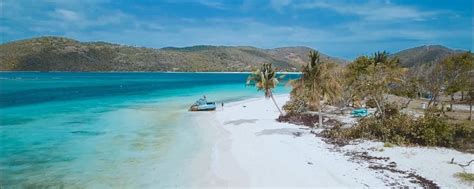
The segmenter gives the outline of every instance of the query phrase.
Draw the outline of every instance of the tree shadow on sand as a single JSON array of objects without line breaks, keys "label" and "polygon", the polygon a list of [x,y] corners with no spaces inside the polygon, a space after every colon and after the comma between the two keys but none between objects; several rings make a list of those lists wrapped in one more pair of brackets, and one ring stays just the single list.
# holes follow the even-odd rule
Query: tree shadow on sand
[{"label": "tree shadow on sand", "polygon": [[225,125],[231,124],[236,125],[240,125],[246,123],[254,123],[258,120],[256,119],[237,119],[239,120],[235,120],[224,122]]}]

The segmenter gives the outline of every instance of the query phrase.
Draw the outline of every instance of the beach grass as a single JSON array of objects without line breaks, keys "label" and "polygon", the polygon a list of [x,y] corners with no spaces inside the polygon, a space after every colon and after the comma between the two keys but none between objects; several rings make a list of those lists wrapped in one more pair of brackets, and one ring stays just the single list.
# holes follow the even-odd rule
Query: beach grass
[{"label": "beach grass", "polygon": [[387,148],[391,148],[396,146],[395,145],[391,143],[387,142],[385,142],[383,146]]},{"label": "beach grass", "polygon": [[465,182],[474,183],[474,173],[473,173],[460,172],[455,174],[453,175],[462,181]]}]

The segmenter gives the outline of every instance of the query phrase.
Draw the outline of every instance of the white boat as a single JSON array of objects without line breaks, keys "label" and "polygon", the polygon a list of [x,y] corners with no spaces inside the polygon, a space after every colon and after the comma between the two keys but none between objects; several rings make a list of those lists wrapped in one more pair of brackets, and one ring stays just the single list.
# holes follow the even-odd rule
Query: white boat
[{"label": "white boat", "polygon": [[192,105],[189,109],[189,111],[214,111],[216,109],[216,105],[215,102],[207,102],[207,100],[205,98],[201,98]]}]

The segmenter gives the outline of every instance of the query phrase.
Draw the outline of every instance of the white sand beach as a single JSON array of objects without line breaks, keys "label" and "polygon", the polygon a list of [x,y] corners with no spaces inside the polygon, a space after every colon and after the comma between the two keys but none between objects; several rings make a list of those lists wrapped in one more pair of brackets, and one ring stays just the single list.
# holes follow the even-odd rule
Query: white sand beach
[{"label": "white sand beach", "polygon": [[[197,126],[203,130],[206,143],[193,164],[194,180],[193,186],[208,187],[271,187],[284,187],[288,188],[301,187],[346,187],[355,188],[402,186],[423,186],[417,183],[411,182],[414,175],[433,181],[438,187],[461,188],[470,188],[472,183],[461,183],[452,175],[463,170],[459,165],[449,163],[453,157],[456,162],[465,163],[472,159],[473,155],[443,148],[405,147],[384,148],[381,142],[366,142],[339,147],[324,142],[321,138],[311,134],[309,128],[285,123],[280,123],[275,120],[278,116],[278,112],[271,101],[262,97],[225,104],[224,108],[214,112],[203,112],[196,115]],[[275,96],[280,107],[289,99],[288,95]],[[472,163],[470,167],[465,167],[464,171],[473,173],[474,169]],[[378,167],[398,169],[399,173],[384,169],[375,169]],[[377,158],[363,159],[364,155]]]}]

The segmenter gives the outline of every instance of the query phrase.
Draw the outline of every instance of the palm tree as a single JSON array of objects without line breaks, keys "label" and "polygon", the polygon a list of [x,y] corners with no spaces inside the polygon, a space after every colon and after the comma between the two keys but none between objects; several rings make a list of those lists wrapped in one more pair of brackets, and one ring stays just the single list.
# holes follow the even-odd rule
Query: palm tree
[{"label": "palm tree", "polygon": [[273,96],[272,89],[276,87],[278,83],[278,79],[276,78],[276,74],[274,69],[272,68],[272,64],[270,63],[264,63],[261,68],[251,73],[247,79],[247,85],[254,83],[255,87],[260,91],[264,91],[265,97],[268,98],[266,99],[271,98],[281,115],[283,115],[283,113],[279,106],[277,104]]},{"label": "palm tree", "polygon": [[307,65],[303,66],[302,71],[302,77],[299,79],[292,82],[294,94],[303,94],[303,97],[307,100],[309,107],[316,107],[318,110],[319,126],[323,126],[322,119],[322,105],[321,101],[334,101],[338,100],[341,95],[342,91],[342,87],[341,83],[334,73],[335,67],[336,69],[336,64],[332,63],[321,62],[319,53],[316,51],[310,51],[309,57],[310,61]]},{"label": "palm tree", "polygon": [[310,69],[312,73],[308,79],[309,85],[309,104],[314,106],[318,108],[319,120],[319,126],[323,126],[322,119],[322,110],[323,104],[321,101],[325,102],[328,101],[334,101],[338,99],[341,95],[342,87],[339,80],[335,76],[332,72],[336,65],[331,63],[319,63],[319,53],[313,53],[309,56],[317,56],[318,64],[314,64]]},{"label": "palm tree", "polygon": [[304,81],[310,81],[307,79],[311,78],[312,72],[311,73],[311,68],[317,66],[315,65],[320,63],[320,60],[319,53],[315,51],[310,51],[309,54],[310,63],[307,64],[302,66],[302,75],[300,78],[293,80],[292,79],[289,83],[293,89],[292,90],[290,94],[293,101],[295,101],[299,102],[299,106],[297,112],[300,112],[301,106],[304,106],[308,104],[304,101],[306,101],[308,97],[306,88],[308,84]]},{"label": "palm tree", "polygon": [[377,66],[377,64],[382,63],[383,63],[387,62],[389,53],[385,51],[382,52],[378,51],[374,53],[373,58],[375,66]]}]

